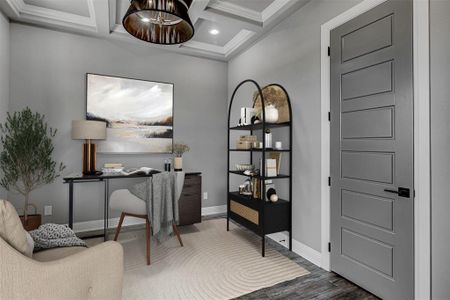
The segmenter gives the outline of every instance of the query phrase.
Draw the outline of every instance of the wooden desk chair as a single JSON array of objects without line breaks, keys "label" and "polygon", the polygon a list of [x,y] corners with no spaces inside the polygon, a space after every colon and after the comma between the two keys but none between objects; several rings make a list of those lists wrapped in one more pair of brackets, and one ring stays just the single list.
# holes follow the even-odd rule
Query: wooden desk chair
[{"label": "wooden desk chair", "polygon": [[[117,211],[121,211],[121,214],[118,226],[115,234],[114,241],[117,241],[123,222],[124,218],[128,216],[145,219],[146,223],[146,247],[147,265],[151,264],[150,256],[151,238],[151,224],[147,214],[146,203],[142,200],[134,195],[127,189],[120,189],[113,192],[110,197],[110,208]],[[183,246],[183,244],[178,227],[174,222],[172,226],[181,246]],[[184,177],[178,176],[178,186],[182,187],[184,182]],[[178,193],[179,194],[175,195],[175,200],[178,201],[180,197],[182,188],[180,188]]]}]

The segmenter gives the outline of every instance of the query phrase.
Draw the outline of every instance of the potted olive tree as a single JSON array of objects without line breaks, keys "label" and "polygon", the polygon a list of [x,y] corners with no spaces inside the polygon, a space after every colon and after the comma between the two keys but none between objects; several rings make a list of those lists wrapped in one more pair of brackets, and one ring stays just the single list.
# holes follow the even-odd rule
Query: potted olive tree
[{"label": "potted olive tree", "polygon": [[188,145],[181,143],[175,143],[173,146],[172,150],[175,157],[174,158],[174,170],[177,171],[181,171],[182,169],[183,162],[182,157],[184,153],[189,151],[190,149]]},{"label": "potted olive tree", "polygon": [[[0,166],[1,174],[0,185],[9,191],[14,190],[24,197],[23,215],[21,219],[25,229],[30,230],[37,228],[41,222],[41,215],[37,214],[35,205],[29,203],[29,196],[32,191],[42,186],[53,182],[60,174],[65,167],[61,162],[57,168],[57,163],[53,160],[52,155],[54,148],[52,141],[56,134],[56,130],[49,128],[44,120],[45,116],[38,113],[33,113],[28,107],[22,111],[7,115],[6,123],[0,125],[0,129],[2,150],[0,154]],[[35,210],[35,215],[29,215],[28,209],[33,206]]]}]

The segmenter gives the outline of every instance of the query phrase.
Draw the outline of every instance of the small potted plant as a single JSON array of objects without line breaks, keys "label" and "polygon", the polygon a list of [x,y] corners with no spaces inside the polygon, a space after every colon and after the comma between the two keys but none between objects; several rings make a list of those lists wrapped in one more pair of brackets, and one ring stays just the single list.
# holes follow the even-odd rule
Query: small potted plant
[{"label": "small potted plant", "polygon": [[174,158],[174,170],[176,171],[180,171],[182,170],[183,160],[182,162],[182,157],[184,153],[189,151],[190,149],[188,145],[181,143],[175,143],[174,145],[173,143],[172,151],[175,157]]},{"label": "small potted plant", "polygon": [[[29,196],[32,191],[44,185],[52,183],[60,174],[65,167],[61,162],[57,168],[57,163],[53,160],[52,155],[54,148],[52,141],[56,134],[56,130],[47,127],[47,123],[44,120],[45,116],[32,112],[28,107],[22,111],[7,115],[6,123],[0,125],[0,129],[2,149],[0,156],[0,167],[1,173],[0,185],[9,191],[13,190],[24,196],[24,203],[23,210],[24,214],[21,219],[25,229],[28,230],[36,229],[41,223],[41,215],[36,214],[36,206],[29,203]],[[35,208],[35,215],[29,216],[28,211],[30,206]]]}]

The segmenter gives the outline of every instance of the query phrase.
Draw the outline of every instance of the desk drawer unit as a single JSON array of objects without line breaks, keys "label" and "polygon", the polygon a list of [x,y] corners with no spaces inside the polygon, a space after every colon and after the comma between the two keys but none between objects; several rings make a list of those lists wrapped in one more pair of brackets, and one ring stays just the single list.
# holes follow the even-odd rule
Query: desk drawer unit
[{"label": "desk drawer unit", "polygon": [[179,225],[189,225],[201,222],[201,207],[202,179],[200,175],[186,175],[182,193],[179,200]]}]

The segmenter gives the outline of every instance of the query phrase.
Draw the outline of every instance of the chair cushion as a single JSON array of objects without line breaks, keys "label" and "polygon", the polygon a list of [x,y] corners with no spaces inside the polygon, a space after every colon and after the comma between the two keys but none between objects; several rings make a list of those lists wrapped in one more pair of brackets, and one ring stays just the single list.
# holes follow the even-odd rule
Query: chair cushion
[{"label": "chair cushion", "polygon": [[30,249],[31,249],[31,252],[33,252],[35,243],[33,239],[29,233],[29,232],[26,231],[26,235],[27,241],[28,244]]},{"label": "chair cushion", "polygon": [[21,253],[31,258],[33,249],[27,240],[26,232],[15,209],[12,204],[5,200],[0,200],[0,237],[4,239],[11,246]]},{"label": "chair cushion", "polygon": [[71,255],[78,253],[87,249],[88,248],[82,247],[59,247],[34,253],[32,257],[35,260],[41,262],[46,262],[64,258]]},{"label": "chair cushion", "polygon": [[127,213],[140,215],[144,215],[147,213],[146,208],[146,203],[134,195],[127,189],[121,189],[113,192],[110,197],[110,209],[114,210]]}]

